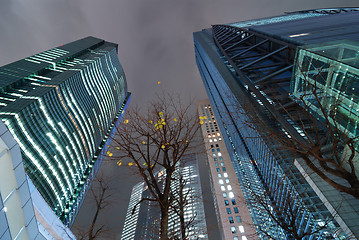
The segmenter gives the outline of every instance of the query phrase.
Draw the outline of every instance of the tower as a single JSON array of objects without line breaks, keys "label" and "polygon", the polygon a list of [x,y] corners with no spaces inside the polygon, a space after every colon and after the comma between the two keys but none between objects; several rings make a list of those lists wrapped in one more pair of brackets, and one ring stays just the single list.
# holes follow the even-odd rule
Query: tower
[{"label": "tower", "polygon": [[0,98],[0,117],[20,146],[24,163],[25,171],[32,182],[51,208],[66,226],[71,226],[85,196],[92,179],[98,170],[105,155],[114,129],[122,117],[130,99],[130,94],[127,90],[125,75],[117,57],[117,45],[94,37],[85,38],[40,53],[4,66],[0,68],[1,89]]},{"label": "tower", "polygon": [[[302,79],[297,72],[308,76],[316,71],[326,87],[331,82],[343,82],[338,76],[347,75],[348,64],[351,71],[357,58],[355,54],[344,58],[343,53],[355,49],[353,44],[345,45],[345,41],[359,41],[359,32],[351,27],[359,22],[358,8],[342,8],[340,9],[320,9],[296,12],[274,17],[221,25],[215,25],[210,29],[194,33],[195,51],[197,64],[225,142],[227,147],[252,218],[259,237],[264,239],[266,233],[278,240],[290,237],[288,231],[274,223],[271,214],[276,209],[282,209],[283,215],[278,210],[275,217],[284,219],[284,222],[289,222],[289,209],[297,211],[294,216],[296,231],[300,234],[306,231],[313,231],[312,237],[325,237],[329,236],[339,239],[358,238],[359,225],[353,221],[359,217],[359,202],[348,194],[339,192],[318,176],[302,160],[278,144],[275,139],[267,136],[269,130],[304,143],[314,136],[325,136],[325,127],[319,127],[318,134],[309,131],[314,125],[308,123],[308,118],[314,118],[317,125],[323,124],[323,119],[316,113],[315,108],[311,109],[311,115],[303,115],[303,107],[300,103],[300,98],[307,89],[298,87]],[[344,102],[351,108],[358,103],[353,92],[347,92]],[[356,131],[357,125],[351,123],[354,113],[348,113],[344,119],[351,128],[351,133]],[[337,73],[331,78],[325,74],[334,69]],[[260,204],[255,196],[265,196],[260,200],[266,204]],[[334,68],[329,66],[333,60],[337,61]],[[320,90],[329,93],[328,88],[321,87]],[[317,63],[322,59],[322,65],[318,67]],[[341,181],[330,175],[330,179]],[[341,94],[346,92],[341,88]]]}]

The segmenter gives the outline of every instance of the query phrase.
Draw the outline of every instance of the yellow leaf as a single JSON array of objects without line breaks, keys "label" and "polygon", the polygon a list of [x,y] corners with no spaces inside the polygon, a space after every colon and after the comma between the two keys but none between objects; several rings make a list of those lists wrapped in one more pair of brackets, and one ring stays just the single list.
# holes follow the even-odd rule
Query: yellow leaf
[{"label": "yellow leaf", "polygon": [[151,125],[153,121],[151,120],[149,120],[149,122]]},{"label": "yellow leaf", "polygon": [[122,165],[122,161],[120,159],[117,163],[118,166],[121,166]]},{"label": "yellow leaf", "polygon": [[148,164],[147,163],[143,163],[144,166],[148,166]]},{"label": "yellow leaf", "polygon": [[142,144],[146,144],[145,140],[144,142],[143,140]]},{"label": "yellow leaf", "polygon": [[110,154],[110,151],[107,151],[107,154]]},{"label": "yellow leaf", "polygon": [[177,122],[177,118],[174,118],[174,121]]},{"label": "yellow leaf", "polygon": [[126,124],[130,121],[127,119],[125,119],[124,122]]},{"label": "yellow leaf", "polygon": [[113,154],[111,153],[110,152],[109,157],[112,157]]},{"label": "yellow leaf", "polygon": [[200,123],[202,126],[204,124],[203,120],[201,120]]},{"label": "yellow leaf", "polygon": [[131,166],[134,164],[131,162],[129,162],[128,165]]},{"label": "yellow leaf", "polygon": [[119,150],[120,148],[121,147],[117,147],[115,148]]},{"label": "yellow leaf", "polygon": [[164,149],[165,147],[165,145],[162,145],[161,148]]},{"label": "yellow leaf", "polygon": [[206,116],[201,116],[203,117],[199,117],[199,119],[207,119]]},{"label": "yellow leaf", "polygon": [[109,147],[109,145],[106,146]]},{"label": "yellow leaf", "polygon": [[162,116],[164,115],[163,112],[159,112],[159,116],[163,117]]},{"label": "yellow leaf", "polygon": [[161,81],[156,82],[159,84],[161,84]]}]

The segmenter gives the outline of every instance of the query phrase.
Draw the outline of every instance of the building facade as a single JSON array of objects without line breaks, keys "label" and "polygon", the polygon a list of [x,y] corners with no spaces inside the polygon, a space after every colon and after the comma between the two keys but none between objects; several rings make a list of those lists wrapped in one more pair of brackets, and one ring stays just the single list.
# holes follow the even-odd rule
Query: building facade
[{"label": "building facade", "polygon": [[[299,88],[301,79],[298,72],[312,74],[319,69],[313,70],[319,57],[313,57],[315,53],[323,58],[335,58],[322,63],[320,70],[326,74],[331,61],[341,62],[334,64],[343,73],[337,72],[333,75],[321,75],[327,82],[325,86],[334,95],[335,90],[329,83],[338,82],[342,83],[343,75],[352,71],[346,65],[353,66],[358,59],[355,54],[344,56],[342,51],[340,56],[335,55],[334,51],[339,51],[338,42],[343,45],[346,40],[359,41],[359,32],[353,26],[359,23],[359,9],[343,8],[341,9],[320,9],[296,12],[274,17],[247,21],[223,25],[215,25],[211,28],[194,33],[195,52],[197,65],[207,91],[219,127],[221,131],[252,219],[260,239],[292,239],[291,231],[298,234],[309,233],[304,239],[357,239],[359,235],[359,224],[356,223],[359,218],[359,202],[347,194],[337,191],[315,174],[290,152],[282,147],[272,138],[267,136],[268,129],[300,140],[306,142],[310,136],[306,136],[308,127],[302,113],[301,107],[296,100],[303,89]],[[354,93],[350,92],[345,97],[343,109],[357,109],[353,105],[357,103]],[[347,117],[342,118],[351,123],[351,131],[356,133],[358,116],[345,111]],[[262,122],[252,122],[254,114]],[[285,224],[291,223],[291,229],[286,229]],[[284,225],[277,224],[274,219],[282,221]],[[353,49],[353,47],[344,47],[344,49]],[[329,52],[325,56],[320,52]],[[349,84],[354,92],[356,88]],[[307,50],[304,54],[299,49]]]},{"label": "building facade", "polygon": [[243,193],[240,186],[230,157],[225,144],[215,116],[211,106],[209,100],[198,101],[197,105],[198,113],[202,122],[201,128],[210,171],[211,187],[214,198],[215,209],[217,217],[217,220],[222,237],[225,240],[237,240],[258,239]]},{"label": "building facade", "polygon": [[[121,237],[122,240],[143,239],[159,239],[160,209],[156,204],[156,203],[145,201],[140,204],[133,210],[135,206],[142,198],[151,198],[151,194],[143,181],[133,187]],[[188,203],[184,207],[184,212],[185,222],[188,226],[187,233],[188,239],[208,239],[207,230],[202,195],[202,191],[196,154],[189,154],[183,157],[181,165],[176,171],[175,175],[181,174],[185,183],[184,190],[187,195]],[[179,215],[174,211],[170,209],[168,225],[170,238],[177,239],[181,238],[180,222]],[[172,181],[171,190],[174,191],[174,194],[178,193],[179,187],[179,181]],[[165,176],[164,171],[158,171],[157,176],[159,183]]]},{"label": "building facade", "polygon": [[66,226],[71,226],[85,196],[92,178],[96,173],[106,152],[112,132],[122,116],[130,98],[124,73],[117,56],[117,45],[94,37],[89,37],[51,49],[0,68],[1,89],[0,96],[0,117],[20,146],[27,175],[50,207]]}]

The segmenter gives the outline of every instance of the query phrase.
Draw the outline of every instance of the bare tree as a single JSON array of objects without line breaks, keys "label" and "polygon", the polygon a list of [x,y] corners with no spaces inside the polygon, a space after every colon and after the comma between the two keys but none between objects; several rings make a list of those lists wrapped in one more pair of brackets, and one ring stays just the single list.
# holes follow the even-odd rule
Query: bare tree
[{"label": "bare tree", "polygon": [[[169,239],[169,230],[168,226],[169,216],[169,212],[173,205],[178,199],[179,195],[174,193],[171,187],[178,179],[180,184],[186,184],[176,177],[176,172],[183,160],[184,156],[195,148],[197,143],[195,139],[200,126],[200,122],[197,116],[191,113],[191,105],[183,105],[180,99],[176,99],[168,95],[164,95],[158,96],[158,100],[151,104],[146,114],[142,114],[138,108],[129,109],[126,114],[126,118],[120,126],[114,139],[115,144],[120,152],[119,156],[113,157],[119,165],[127,163],[130,166],[134,166],[148,188],[151,196],[143,198],[138,202],[133,210],[134,213],[136,207],[143,202],[152,202],[157,204],[160,209],[160,235],[160,240]],[[159,171],[163,174],[161,178],[157,177]],[[181,194],[187,194],[180,191]]]},{"label": "bare tree", "polygon": [[[351,115],[348,119],[344,119],[338,113],[343,104],[344,95],[345,89],[339,89],[334,96],[327,93],[322,84],[323,73],[322,68],[318,67],[315,74],[313,74],[309,77],[308,71],[301,69],[299,65],[299,74],[302,74],[302,90],[296,97],[283,99],[276,99],[274,95],[271,100],[273,109],[284,116],[281,121],[277,119],[253,101],[239,107],[238,111],[247,117],[246,123],[248,127],[255,129],[261,129],[260,135],[264,140],[277,147],[288,152],[296,159],[302,159],[307,166],[322,179],[337,190],[348,194],[359,200],[359,176],[358,153],[356,149],[358,145],[359,136],[353,135],[350,130]],[[288,118],[291,123],[288,123]]]},{"label": "bare tree", "polygon": [[83,240],[87,239],[90,240],[101,239],[108,230],[105,224],[100,224],[100,226],[98,222],[99,218],[99,215],[103,210],[111,205],[111,192],[112,190],[110,186],[111,178],[107,177],[100,173],[95,177],[90,190],[90,196],[93,201],[95,205],[95,212],[91,220],[89,227],[84,229],[84,228],[76,227],[76,235],[79,240]]}]

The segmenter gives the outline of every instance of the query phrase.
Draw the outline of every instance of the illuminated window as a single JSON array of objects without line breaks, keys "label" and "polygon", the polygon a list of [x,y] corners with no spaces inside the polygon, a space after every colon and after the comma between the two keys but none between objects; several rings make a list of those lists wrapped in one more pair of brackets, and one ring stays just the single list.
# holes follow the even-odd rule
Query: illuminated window
[{"label": "illuminated window", "polygon": [[224,182],[221,178],[219,181],[219,184],[224,184]]},{"label": "illuminated window", "polygon": [[221,173],[218,173],[218,177],[221,178],[222,177]]},{"label": "illuminated window", "polygon": [[238,227],[240,232],[243,233],[244,231],[244,227],[241,225]]},{"label": "illuminated window", "polygon": [[241,220],[240,216],[236,216],[237,223],[240,223],[241,221]]},{"label": "illuminated window", "polygon": [[221,190],[224,191],[225,191],[225,187],[223,186],[221,186]]},{"label": "illuminated window", "polygon": [[229,201],[228,200],[224,200],[226,206],[230,205],[229,204]]},{"label": "illuminated window", "polygon": [[246,236],[242,236],[242,240],[247,240],[247,237]]},{"label": "illuminated window", "polygon": [[232,224],[234,223],[233,217],[229,217],[228,220],[229,218],[229,223]]},{"label": "illuminated window", "polygon": [[221,152],[218,152],[218,156],[222,156]]},{"label": "illuminated window", "polygon": [[236,205],[236,200],[235,199],[231,199],[233,205]]},{"label": "illuminated window", "polygon": [[227,185],[227,190],[230,190],[228,191],[232,190],[232,189],[231,185]]},{"label": "illuminated window", "polygon": [[236,233],[236,229],[233,225],[231,228],[231,231],[232,233]]},{"label": "illuminated window", "polygon": [[229,196],[230,198],[234,198],[234,196],[233,192],[229,192]]},{"label": "illuminated window", "polygon": [[229,183],[229,179],[227,177],[225,180],[226,183]]},{"label": "illuminated window", "polygon": [[227,193],[225,192],[223,192],[223,197],[226,198],[227,198]]},{"label": "illuminated window", "polygon": [[224,176],[225,178],[229,176],[228,175],[227,173],[224,173]]}]

